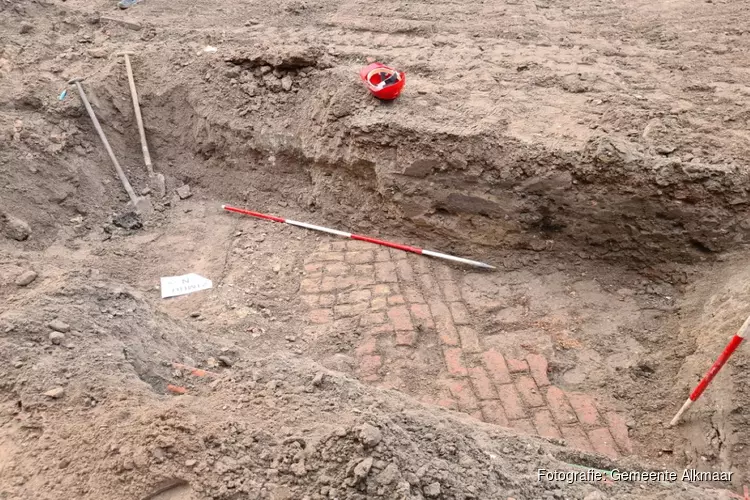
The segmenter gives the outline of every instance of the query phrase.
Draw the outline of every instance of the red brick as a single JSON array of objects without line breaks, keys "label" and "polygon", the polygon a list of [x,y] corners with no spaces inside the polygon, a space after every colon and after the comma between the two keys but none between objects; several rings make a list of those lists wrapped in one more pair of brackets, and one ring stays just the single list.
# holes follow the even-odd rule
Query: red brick
[{"label": "red brick", "polygon": [[324,277],[320,286],[320,291],[325,292],[332,292],[336,290],[336,279],[333,277]]},{"label": "red brick", "polygon": [[467,325],[471,324],[469,314],[464,304],[460,302],[451,302],[449,306],[455,325]]},{"label": "red brick", "polygon": [[366,290],[356,290],[352,292],[345,294],[340,295],[338,301],[339,304],[349,304],[356,303],[365,302],[369,301],[371,293],[370,290],[364,289]]},{"label": "red brick", "polygon": [[300,291],[303,293],[315,294],[320,292],[320,280],[306,278],[301,281],[300,287]]},{"label": "red brick", "polygon": [[388,298],[388,304],[391,305],[398,305],[406,303],[402,295],[393,295],[389,297]]},{"label": "red brick", "polygon": [[392,262],[379,262],[375,264],[376,277],[378,281],[386,283],[392,283],[397,282],[397,279],[395,269],[395,264]]},{"label": "red brick", "polygon": [[562,438],[560,432],[554,422],[551,413],[546,409],[535,412],[533,421],[539,435],[549,438]]},{"label": "red brick", "polygon": [[374,278],[374,266],[371,264],[360,264],[352,266],[351,271],[355,276],[360,276],[365,277]]},{"label": "red brick", "polygon": [[567,393],[568,400],[575,412],[580,422],[586,425],[596,425],[600,419],[593,399],[588,395],[580,393]]},{"label": "red brick", "polygon": [[374,354],[377,349],[377,338],[373,335],[366,335],[363,339],[359,346],[355,350],[356,354],[360,356]]},{"label": "red brick", "polygon": [[439,281],[454,281],[454,276],[451,268],[446,265],[435,265],[435,273]]},{"label": "red brick", "polygon": [[463,363],[462,356],[462,350],[459,348],[445,348],[444,353],[447,368],[450,374],[456,376],[465,376],[469,373]]},{"label": "red brick", "polygon": [[355,276],[354,283],[357,288],[361,288],[368,287],[376,283],[372,276]]},{"label": "red brick", "polygon": [[397,273],[401,281],[408,282],[414,282],[414,274],[411,266],[407,259],[396,261]]},{"label": "red brick", "polygon": [[526,361],[509,358],[507,362],[509,370],[512,373],[523,372],[528,371],[528,365]]},{"label": "red brick", "polygon": [[614,412],[608,412],[606,416],[611,434],[615,442],[621,450],[628,454],[632,452],[632,444],[629,435],[629,431],[624,419],[621,416]]},{"label": "red brick", "polygon": [[417,333],[414,331],[396,331],[396,345],[407,346],[411,346],[415,345],[417,337]]},{"label": "red brick", "polygon": [[468,413],[471,417],[478,421],[484,421],[483,415],[481,409],[477,409]]},{"label": "red brick", "polygon": [[450,312],[445,303],[434,300],[430,302],[430,308],[441,342],[446,345],[459,346],[459,340],[458,333],[453,323]]},{"label": "red brick", "polygon": [[518,420],[512,420],[508,423],[511,427],[521,432],[525,433],[529,435],[535,435],[536,431],[532,423],[529,419],[520,419]]},{"label": "red brick", "polygon": [[411,263],[413,268],[417,274],[428,274],[431,272],[430,261],[429,259],[422,257],[413,256],[409,256],[409,260]]},{"label": "red brick", "polygon": [[614,441],[612,436],[607,428],[599,428],[588,432],[588,435],[594,451],[615,459],[618,455],[614,445]]},{"label": "red brick", "polygon": [[320,270],[323,268],[324,264],[320,262],[316,262],[312,263],[309,263],[304,265],[304,271],[307,272],[315,272]]},{"label": "red brick", "polygon": [[388,249],[377,249],[375,252],[375,261],[378,262],[383,262],[391,260],[390,255]]},{"label": "red brick", "polygon": [[411,312],[414,319],[417,324],[420,324],[427,328],[434,328],[434,323],[428,307],[426,304],[412,304],[410,307]]},{"label": "red brick", "polygon": [[320,300],[320,296],[318,295],[302,295],[301,298],[305,305],[309,307],[313,307],[319,304]]},{"label": "red brick", "polygon": [[445,299],[449,302],[457,302],[462,300],[459,288],[454,282],[450,281],[442,281],[441,286]]},{"label": "red brick", "polygon": [[456,401],[452,399],[448,398],[442,398],[437,400],[436,404],[442,407],[452,410],[456,410],[458,409],[458,405]]},{"label": "red brick", "polygon": [[457,400],[459,409],[465,412],[470,412],[479,408],[478,401],[474,395],[472,390],[467,381],[463,380],[453,380],[448,383],[448,388],[453,398]]},{"label": "red brick", "polygon": [[491,423],[508,428],[509,423],[501,404],[497,401],[483,401],[480,403],[485,422]]},{"label": "red brick", "polygon": [[335,301],[335,296],[331,294],[321,294],[320,297],[320,305],[323,307],[330,307],[334,305]]},{"label": "red brick", "polygon": [[458,331],[461,342],[462,347],[465,352],[474,353],[480,352],[482,351],[477,333],[472,327],[464,326],[459,326]]},{"label": "red brick", "polygon": [[328,276],[341,276],[349,273],[349,266],[342,262],[337,262],[335,263],[326,264],[324,269],[324,273]]},{"label": "red brick", "polygon": [[568,445],[579,450],[590,452],[594,451],[589,440],[583,430],[579,426],[575,425],[576,426],[562,426],[561,428],[562,434]]},{"label": "red brick", "polygon": [[335,285],[335,290],[340,291],[346,290],[352,288],[357,284],[357,280],[352,276],[342,276],[334,279]]},{"label": "red brick", "polygon": [[389,308],[388,312],[388,316],[391,322],[397,331],[412,331],[414,328],[412,324],[408,309],[404,306],[397,306]]},{"label": "red brick", "polygon": [[509,419],[517,419],[525,417],[526,413],[513,384],[505,384],[496,386],[499,397],[506,414]]},{"label": "red brick", "polygon": [[372,299],[371,304],[371,310],[376,311],[384,310],[387,306],[386,299],[385,297],[376,297]]},{"label": "red brick", "polygon": [[383,284],[378,284],[373,287],[372,291],[373,295],[378,296],[386,296],[391,294],[391,285]]},{"label": "red brick", "polygon": [[308,312],[308,317],[311,322],[317,324],[326,324],[332,322],[332,315],[330,309],[316,309]]},{"label": "red brick", "polygon": [[548,369],[548,364],[546,359],[544,356],[537,354],[529,354],[526,358],[532,376],[539,387],[544,387],[550,385],[550,383],[547,375]]},{"label": "red brick", "polygon": [[516,386],[520,394],[522,399],[528,406],[535,407],[544,406],[544,400],[536,384],[532,378],[528,376],[521,376],[516,382]]},{"label": "red brick", "polygon": [[363,264],[370,263],[374,261],[374,254],[372,250],[365,250],[367,251],[347,252],[345,259],[348,262],[356,264]]},{"label": "red brick", "polygon": [[334,313],[337,318],[348,318],[358,316],[364,313],[368,310],[369,306],[367,303],[361,303],[357,304],[353,304],[341,305],[334,306]]},{"label": "red brick", "polygon": [[487,374],[484,368],[480,366],[469,369],[469,375],[476,394],[480,400],[496,399],[497,395]]},{"label": "red brick", "polygon": [[373,381],[378,379],[378,373],[382,363],[381,356],[377,355],[365,355],[360,360],[360,374],[365,381]]},{"label": "red brick", "polygon": [[381,312],[375,312],[369,313],[364,315],[361,320],[361,324],[366,326],[377,325],[383,324],[386,320],[385,314]]},{"label": "red brick", "polygon": [[419,290],[415,287],[409,286],[405,286],[403,290],[403,294],[408,302],[413,304],[418,303],[422,304],[425,303],[424,297]]},{"label": "red brick", "polygon": [[423,291],[429,296],[434,294],[439,293],[438,285],[431,275],[427,274],[419,275],[419,280]]},{"label": "red brick", "polygon": [[391,259],[395,261],[400,260],[406,259],[407,255],[404,251],[395,249],[390,247],[389,252],[390,250]]},{"label": "red brick", "polygon": [[577,418],[573,410],[568,403],[565,393],[557,387],[553,386],[549,386],[547,390],[546,395],[548,406],[558,423],[563,424],[571,424],[577,422]]},{"label": "red brick", "polygon": [[489,374],[493,381],[498,385],[511,383],[511,379],[503,355],[493,349],[491,349],[483,353],[482,357]]},{"label": "red brick", "polygon": [[373,244],[365,241],[354,240],[346,241],[346,247],[348,251],[365,251],[369,250],[372,251],[376,248]]},{"label": "red brick", "polygon": [[321,253],[318,260],[325,261],[344,261],[344,254],[339,252],[327,252]]}]

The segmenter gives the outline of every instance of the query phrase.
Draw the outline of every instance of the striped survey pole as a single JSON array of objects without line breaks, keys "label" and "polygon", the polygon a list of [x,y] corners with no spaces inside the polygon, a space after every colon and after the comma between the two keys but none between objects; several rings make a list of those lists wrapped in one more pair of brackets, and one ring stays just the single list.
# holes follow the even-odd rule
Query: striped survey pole
[{"label": "striped survey pole", "polygon": [[723,351],[702,379],[694,389],[670,423],[668,427],[672,427],[676,425],[682,416],[694,402],[698,399],[732,354],[743,341],[750,326],[750,317],[748,317],[736,335],[732,338]]},{"label": "striped survey pole", "polygon": [[426,256],[443,259],[487,269],[495,269],[495,267],[485,263],[438,252],[396,243],[373,238],[315,225],[251,211],[226,205],[222,205],[222,209],[227,211],[281,223],[283,223],[308,229],[327,233],[355,240],[363,241],[400,250]]}]

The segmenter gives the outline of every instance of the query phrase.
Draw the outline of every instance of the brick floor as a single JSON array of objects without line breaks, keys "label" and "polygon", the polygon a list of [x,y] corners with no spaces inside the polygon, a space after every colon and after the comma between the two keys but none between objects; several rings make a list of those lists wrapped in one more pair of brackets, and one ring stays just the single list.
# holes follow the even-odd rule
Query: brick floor
[{"label": "brick floor", "polygon": [[[352,350],[358,364],[358,376],[366,382],[407,392],[425,402],[460,411],[487,422],[550,438],[564,439],[569,446],[586,451],[593,451],[612,457],[633,452],[625,418],[587,394],[566,391],[552,383],[549,377],[548,360],[541,354],[533,352],[521,357],[508,357],[500,350],[485,345],[482,334],[462,296],[459,273],[448,265],[392,249],[374,248],[371,244],[357,241],[337,241],[323,244],[306,259],[299,292],[301,302],[307,309],[307,322],[319,336],[320,329],[339,329],[349,338],[360,339]],[[414,363],[410,359],[431,359],[430,364]],[[419,353],[419,358],[408,358],[408,352]]]}]

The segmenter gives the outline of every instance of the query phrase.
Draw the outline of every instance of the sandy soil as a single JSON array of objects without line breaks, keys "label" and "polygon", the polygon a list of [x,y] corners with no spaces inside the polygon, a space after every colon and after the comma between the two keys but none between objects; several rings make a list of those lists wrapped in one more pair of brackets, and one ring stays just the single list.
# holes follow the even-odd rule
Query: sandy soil
[{"label": "sandy soil", "polygon": [[[363,3],[337,1],[141,3],[124,12],[108,1],[0,2],[0,281],[0,498],[517,498],[727,498],[748,482],[748,353],[741,349],[679,428],[663,427],[746,315],[747,105],[746,31],[747,9],[740,3],[641,2]],[[223,202],[492,262],[500,269],[489,273],[224,213]],[[536,468],[570,469],[577,467],[734,471],[732,482],[656,484],[538,482]],[[124,216],[127,197],[74,89],[65,83],[84,76],[84,88],[130,181],[156,208],[137,223]],[[372,100],[356,79],[369,57],[407,71],[407,90],[391,105]],[[155,168],[167,177],[163,199],[146,175],[120,50],[134,50],[133,64]],[[210,278],[215,288],[168,301],[159,298],[159,277],[190,272]],[[177,479],[186,482],[160,494],[160,484]]]}]

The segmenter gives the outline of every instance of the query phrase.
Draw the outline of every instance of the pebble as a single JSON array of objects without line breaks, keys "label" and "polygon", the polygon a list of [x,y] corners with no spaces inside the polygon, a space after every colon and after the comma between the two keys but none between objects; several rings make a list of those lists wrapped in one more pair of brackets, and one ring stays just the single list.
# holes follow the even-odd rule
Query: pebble
[{"label": "pebble", "polygon": [[323,384],[324,374],[323,372],[318,372],[315,376],[312,381],[312,385],[316,387],[318,387]]},{"label": "pebble", "polygon": [[281,85],[283,90],[289,92],[292,88],[292,86],[293,82],[291,77],[287,75],[288,76],[284,76],[281,80]]},{"label": "pebble", "polygon": [[440,483],[434,482],[424,487],[423,491],[424,495],[428,498],[436,498],[440,496],[441,492],[441,488]]},{"label": "pebble", "polygon": [[49,338],[50,342],[55,345],[60,345],[65,339],[65,334],[62,333],[58,331],[55,331],[50,333]]},{"label": "pebble", "polygon": [[373,457],[368,457],[363,460],[357,464],[353,471],[355,479],[359,481],[363,479],[368,475],[373,464]]},{"label": "pebble", "polygon": [[185,466],[190,467],[192,467],[196,465],[197,463],[197,461],[193,459],[190,459],[185,461]]},{"label": "pebble", "polygon": [[33,30],[33,26],[29,23],[22,23],[20,27],[19,32],[21,34],[25,34],[29,33]]},{"label": "pebble", "polygon": [[15,280],[15,284],[22,287],[26,286],[32,283],[37,277],[37,273],[31,270],[27,270],[19,275]]},{"label": "pebble", "polygon": [[60,387],[56,387],[44,393],[44,395],[50,398],[54,399],[58,399],[62,397],[65,393],[65,392],[64,388]]},{"label": "pebble", "polygon": [[12,216],[6,215],[0,219],[4,219],[4,231],[7,236],[17,241],[24,241],[28,239],[32,233],[29,224],[22,220]]},{"label": "pebble", "polygon": [[70,326],[67,324],[59,320],[54,320],[47,324],[49,328],[57,332],[64,333],[66,333],[70,331]]},{"label": "pebble", "polygon": [[186,199],[192,196],[190,185],[186,184],[176,189],[176,192],[180,199]]},{"label": "pebble", "polygon": [[374,447],[379,444],[382,439],[382,433],[378,428],[373,426],[369,424],[365,424],[361,427],[359,438],[362,443],[365,447]]},{"label": "pebble", "polygon": [[229,357],[225,356],[218,356],[218,361],[223,365],[227,367],[231,367],[233,364],[233,362]]}]

